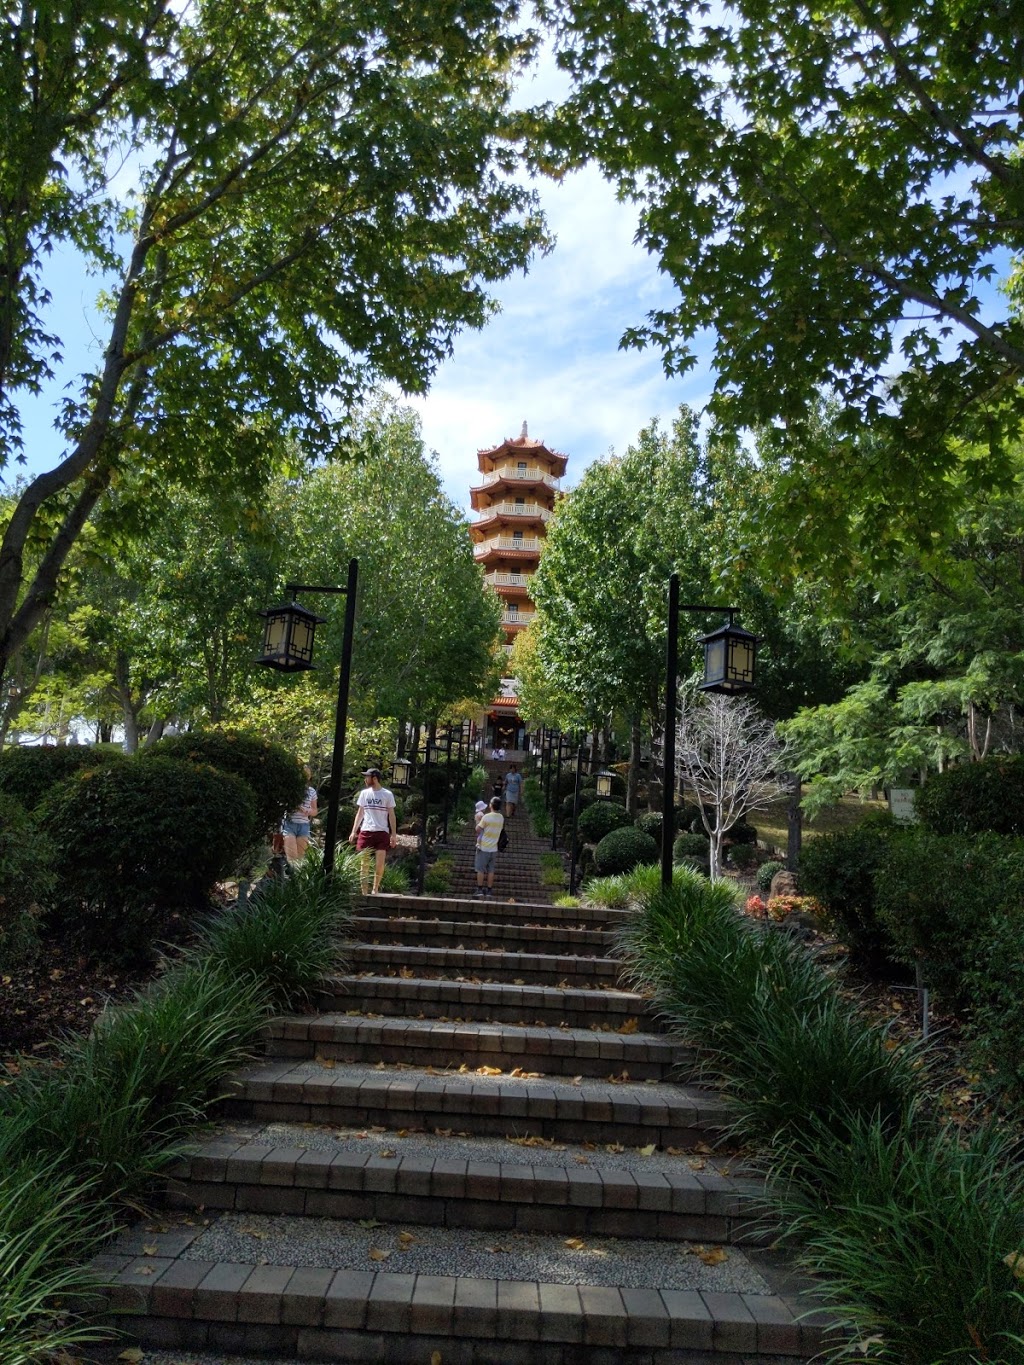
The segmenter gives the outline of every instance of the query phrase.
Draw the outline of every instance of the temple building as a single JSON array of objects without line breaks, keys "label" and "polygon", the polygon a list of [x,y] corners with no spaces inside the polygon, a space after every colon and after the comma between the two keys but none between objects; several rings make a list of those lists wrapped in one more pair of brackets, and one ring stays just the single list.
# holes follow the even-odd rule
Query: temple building
[{"label": "temple building", "polygon": [[[530,588],[532,576],[538,565],[547,525],[559,493],[568,458],[529,436],[526,421],[518,438],[506,440],[496,447],[479,450],[477,457],[481,480],[470,489],[472,507],[476,515],[471,527],[476,561],[484,567],[486,583],[503,599],[502,625],[505,651],[510,653],[516,634],[532,621],[534,611]],[[501,695],[493,700],[484,719],[487,749],[503,748],[508,756],[524,756],[528,747],[525,726],[518,711],[515,680],[510,677],[502,679]]]}]

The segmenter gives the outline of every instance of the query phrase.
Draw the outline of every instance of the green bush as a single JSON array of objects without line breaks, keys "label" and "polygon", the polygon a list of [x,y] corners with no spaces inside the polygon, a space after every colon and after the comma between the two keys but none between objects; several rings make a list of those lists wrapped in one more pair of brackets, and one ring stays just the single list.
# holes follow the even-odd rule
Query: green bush
[{"label": "green bush", "polygon": [[52,920],[68,938],[102,954],[137,955],[150,949],[156,937],[166,932],[174,916],[200,906],[216,881],[229,873],[254,835],[255,811],[251,789],[240,778],[221,770],[164,758],[131,760],[79,773],[54,790],[41,808],[47,829],[61,853],[56,865],[57,881],[47,907]]},{"label": "green bush", "polygon": [[759,890],[766,894],[770,892],[771,884],[776,873],[786,870],[786,864],[777,860],[769,860],[760,866],[757,871],[756,880]]},{"label": "green bush", "polygon": [[611,801],[600,801],[591,805],[581,813],[578,819],[578,829],[581,839],[593,843],[598,843],[609,833],[616,829],[631,826],[632,820],[622,805]]},{"label": "green bush", "polygon": [[[571,794],[559,804],[557,815],[560,829],[571,829],[574,807],[574,796]],[[580,818],[583,812],[596,804],[598,799],[594,791],[581,789],[579,796],[579,806]]]},{"label": "green bush", "polygon": [[688,857],[702,859],[706,862],[709,858],[709,840],[706,833],[684,833],[677,835],[673,845],[673,862],[677,863]]},{"label": "green bush", "polygon": [[639,816],[635,822],[636,827],[652,837],[660,844],[664,820],[662,812],[648,812]]},{"label": "green bush", "polygon": [[40,822],[9,796],[0,792],[0,971],[9,972],[33,960],[38,947],[37,918],[40,906],[52,890],[54,883],[55,847]]},{"label": "green bush", "polygon": [[1024,1053],[1011,1022],[1017,1018],[1024,995],[1024,906],[1019,899],[1016,904],[1005,903],[997,908],[990,918],[983,937],[973,947],[970,961],[964,968],[963,981],[970,1003],[966,1032],[970,1054],[984,1088],[993,1102],[1002,1110],[1011,1113],[1018,1123],[1024,1118]]},{"label": "green bush", "polygon": [[825,909],[834,931],[849,950],[851,960],[875,976],[889,976],[903,974],[891,936],[877,913],[877,877],[892,841],[900,837],[900,829],[886,816],[870,817],[854,828],[830,834],[804,842],[799,865],[799,880],[802,893],[814,896]]},{"label": "green bush", "polygon": [[740,870],[744,870],[753,867],[757,861],[757,854],[756,847],[747,843],[738,843],[729,848],[729,857],[733,866]]},{"label": "green bush", "polygon": [[595,868],[599,875],[605,876],[628,872],[639,864],[656,862],[658,858],[658,847],[653,839],[642,831],[631,826],[625,826],[611,831],[602,838],[595,848],[594,857]]},{"label": "green bush", "polygon": [[260,835],[279,826],[283,816],[301,803],[308,784],[299,761],[282,746],[250,734],[226,730],[195,732],[168,737],[142,751],[139,757],[145,761],[152,758],[173,759],[200,765],[207,765],[235,775],[247,784],[253,796],[256,835]]},{"label": "green bush", "polygon": [[30,812],[36,809],[51,789],[77,772],[124,760],[123,752],[116,746],[41,746],[10,746],[3,749],[0,758],[0,790]]},{"label": "green bush", "polygon": [[725,832],[725,838],[734,845],[756,845],[758,834],[757,828],[743,820],[739,820]]},{"label": "green bush", "polygon": [[909,965],[920,964],[927,984],[961,1005],[967,1004],[964,975],[989,931],[994,918],[1001,910],[1024,907],[1024,842],[992,835],[942,837],[924,829],[911,829],[889,844],[876,876],[877,909],[901,960]]},{"label": "green bush", "polygon": [[1024,755],[998,755],[979,762],[951,768],[933,777],[916,794],[916,810],[921,821],[935,833],[945,835],[969,835],[988,832],[1024,838]]}]

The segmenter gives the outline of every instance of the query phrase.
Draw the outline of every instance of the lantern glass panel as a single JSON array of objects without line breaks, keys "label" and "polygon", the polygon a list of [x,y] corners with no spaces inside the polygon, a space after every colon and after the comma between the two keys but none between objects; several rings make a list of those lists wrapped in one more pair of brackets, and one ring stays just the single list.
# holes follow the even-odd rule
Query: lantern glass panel
[{"label": "lantern glass panel", "polygon": [[393,766],[393,783],[395,786],[402,787],[408,786],[411,776],[412,765],[408,759],[400,758],[395,758]]},{"label": "lantern glass panel", "polygon": [[599,798],[607,798],[611,796],[612,790],[612,777],[610,773],[602,772],[596,775],[596,790]]},{"label": "lantern glass panel", "polygon": [[302,617],[293,620],[291,642],[289,653],[293,661],[304,663],[312,667],[313,646],[315,631],[315,621]]},{"label": "lantern glass panel", "polygon": [[286,617],[281,614],[272,613],[267,617],[263,651],[264,656],[279,657],[283,655],[285,651],[287,636],[287,628]]},{"label": "lantern glass panel", "polygon": [[747,690],[753,686],[754,672],[754,646],[751,640],[744,638],[732,638],[730,642],[730,656],[727,682],[732,690]]},{"label": "lantern glass panel", "polygon": [[726,678],[726,645],[725,640],[720,637],[706,641],[705,654],[704,687],[720,685]]}]

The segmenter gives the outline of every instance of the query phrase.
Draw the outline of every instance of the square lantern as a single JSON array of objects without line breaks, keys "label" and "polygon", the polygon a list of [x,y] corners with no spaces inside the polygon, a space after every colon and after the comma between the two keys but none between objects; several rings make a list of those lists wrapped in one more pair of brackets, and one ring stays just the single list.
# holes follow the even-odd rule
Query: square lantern
[{"label": "square lantern", "polygon": [[396,757],[393,761],[393,769],[392,782],[395,787],[405,788],[409,786],[412,775],[413,764],[408,758]]},{"label": "square lantern", "polygon": [[704,679],[701,685],[701,691],[730,695],[742,694],[755,688],[755,671],[758,637],[738,626],[731,619],[728,623],[697,641],[704,647]]},{"label": "square lantern", "polygon": [[285,672],[309,670],[313,668],[313,651],[316,625],[326,620],[293,601],[260,613],[266,620],[262,654],[255,662]]},{"label": "square lantern", "polygon": [[595,777],[597,797],[603,799],[607,799],[611,797],[613,788],[613,782],[616,775],[610,771],[604,770],[597,773]]}]

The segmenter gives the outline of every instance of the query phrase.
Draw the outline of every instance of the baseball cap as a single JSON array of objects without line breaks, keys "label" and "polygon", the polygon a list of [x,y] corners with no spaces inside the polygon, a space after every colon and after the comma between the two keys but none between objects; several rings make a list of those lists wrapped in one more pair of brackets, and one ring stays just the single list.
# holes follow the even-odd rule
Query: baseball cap
[{"label": "baseball cap", "polygon": [[378,768],[369,768],[363,771],[362,775],[367,776],[376,776],[377,778],[381,778],[382,774]]}]

